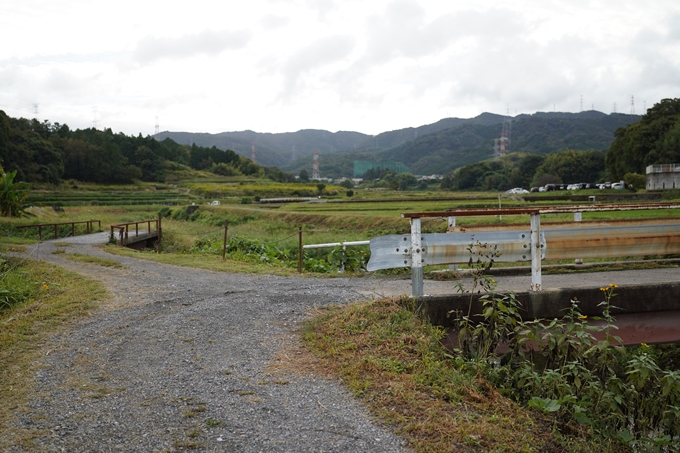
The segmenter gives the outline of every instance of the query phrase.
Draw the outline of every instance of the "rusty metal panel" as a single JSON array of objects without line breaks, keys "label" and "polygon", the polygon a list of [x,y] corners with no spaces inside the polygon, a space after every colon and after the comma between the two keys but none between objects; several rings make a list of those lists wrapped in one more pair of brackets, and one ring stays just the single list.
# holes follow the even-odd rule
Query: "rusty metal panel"
[{"label": "rusty metal panel", "polygon": [[[497,250],[500,254],[494,261],[501,262],[510,262],[531,261],[530,230],[525,230],[519,231],[468,233],[434,233],[422,234],[421,249],[423,265],[459,264],[468,263],[471,256],[469,248],[478,242],[482,244],[497,245]],[[411,239],[409,234],[382,236],[370,240],[371,256],[366,269],[370,271],[411,266]],[[546,250],[545,243],[545,237],[541,234],[542,254]]]},{"label": "rusty metal panel", "polygon": [[586,225],[569,228],[543,229],[546,240],[545,260],[569,260],[579,258],[608,258],[634,256],[680,254],[680,223],[673,224],[645,225],[590,226]]},{"label": "rusty metal panel", "polygon": [[663,202],[659,203],[625,204],[613,204],[607,205],[593,204],[573,206],[543,206],[521,207],[499,208],[485,208],[459,209],[437,212],[427,212],[405,213],[401,214],[401,218],[420,218],[433,217],[470,216],[507,215],[530,214],[568,213],[571,212],[595,212],[618,211],[643,210],[674,209],[680,209],[680,203],[676,202]]}]

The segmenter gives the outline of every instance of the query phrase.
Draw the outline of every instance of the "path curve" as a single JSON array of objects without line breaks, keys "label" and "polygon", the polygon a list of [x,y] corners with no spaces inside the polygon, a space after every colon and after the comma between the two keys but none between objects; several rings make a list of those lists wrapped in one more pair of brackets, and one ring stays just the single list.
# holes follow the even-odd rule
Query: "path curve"
[{"label": "path curve", "polygon": [[282,348],[298,341],[294,331],[312,306],[365,299],[365,294],[353,289],[355,283],[346,278],[320,279],[220,273],[111,255],[91,245],[87,239],[70,238],[66,251],[117,259],[125,269],[112,269],[65,260],[64,254],[52,254],[56,241],[47,241],[28,249],[27,254],[102,281],[114,298],[67,333],[54,337],[37,374],[37,397],[16,410],[17,418],[10,425],[15,432],[34,430],[34,447],[25,450],[15,445],[8,451],[91,452],[109,451],[136,452],[206,451],[211,452],[405,452],[404,441],[377,423],[337,380],[324,378],[305,370],[276,372]]}]

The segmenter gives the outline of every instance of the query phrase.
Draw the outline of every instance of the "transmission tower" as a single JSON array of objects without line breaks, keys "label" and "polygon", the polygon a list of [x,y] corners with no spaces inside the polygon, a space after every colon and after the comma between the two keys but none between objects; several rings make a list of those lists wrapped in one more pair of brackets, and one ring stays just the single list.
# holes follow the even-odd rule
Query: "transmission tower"
[{"label": "transmission tower", "polygon": [[617,105],[615,101],[613,104],[612,111],[612,113],[617,113]]},{"label": "transmission tower", "polygon": [[631,109],[630,113],[633,114],[635,114],[634,97],[635,96],[631,95]]},{"label": "transmission tower", "polygon": [[313,153],[313,166],[312,179],[318,180],[320,179],[319,164],[318,158],[319,158],[318,150],[314,150]]},{"label": "transmission tower", "polygon": [[92,126],[95,130],[99,128],[99,115],[98,108],[99,107],[95,106],[92,109]]},{"label": "transmission tower", "polygon": [[155,118],[155,135],[158,135],[160,131],[159,122],[159,118],[157,115]]},{"label": "transmission tower", "polygon": [[254,143],[251,143],[251,160],[253,163],[257,163],[256,158],[255,148]]}]

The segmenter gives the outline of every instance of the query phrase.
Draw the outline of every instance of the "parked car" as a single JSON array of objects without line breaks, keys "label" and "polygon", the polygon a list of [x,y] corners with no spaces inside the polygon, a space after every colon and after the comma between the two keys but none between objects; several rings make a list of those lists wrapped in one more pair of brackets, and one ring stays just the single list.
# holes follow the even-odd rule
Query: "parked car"
[{"label": "parked car", "polygon": [[506,191],[505,193],[510,194],[525,194],[530,192],[525,189],[521,188],[514,188]]},{"label": "parked car", "polygon": [[530,192],[539,192],[540,190],[540,188],[538,187],[531,187],[530,190]]},{"label": "parked car", "polygon": [[625,187],[625,183],[618,182],[620,183],[613,183],[611,186],[612,189],[621,190],[623,190]]}]

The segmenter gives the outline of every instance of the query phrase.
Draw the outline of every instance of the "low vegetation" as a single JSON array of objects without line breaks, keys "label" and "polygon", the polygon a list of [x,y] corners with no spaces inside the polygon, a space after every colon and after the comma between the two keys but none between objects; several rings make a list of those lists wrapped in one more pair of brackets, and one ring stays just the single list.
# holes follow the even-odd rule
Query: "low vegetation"
[{"label": "low vegetation", "polygon": [[[418,316],[418,301],[406,298],[382,300],[320,310],[303,331],[303,340],[332,373],[342,378],[353,392],[370,406],[374,413],[391,425],[418,451],[485,451],[492,452],[555,451],[566,452],[677,451],[680,445],[680,366],[677,346],[620,348],[614,317],[609,313],[617,285],[611,284],[602,289],[603,327],[590,327],[574,302],[563,318],[545,322],[521,320],[515,296],[494,293],[494,280],[483,272],[489,268],[489,261],[480,260],[474,267],[476,288],[486,291],[476,317],[463,313],[450,313],[457,318],[457,327],[449,332],[429,324]],[[597,341],[593,335],[597,331],[604,332],[603,340]]]},{"label": "low vegetation", "polygon": [[45,263],[8,257],[0,255],[0,386],[3,390],[0,394],[0,425],[4,424],[18,406],[29,397],[32,389],[32,379],[38,358],[50,336],[62,330],[75,320],[88,315],[107,296],[102,284]]}]

